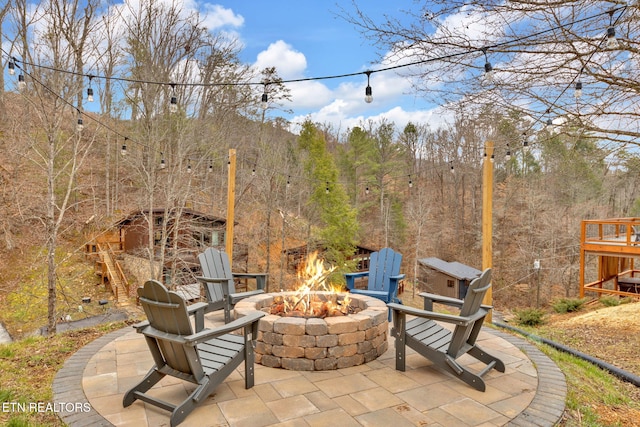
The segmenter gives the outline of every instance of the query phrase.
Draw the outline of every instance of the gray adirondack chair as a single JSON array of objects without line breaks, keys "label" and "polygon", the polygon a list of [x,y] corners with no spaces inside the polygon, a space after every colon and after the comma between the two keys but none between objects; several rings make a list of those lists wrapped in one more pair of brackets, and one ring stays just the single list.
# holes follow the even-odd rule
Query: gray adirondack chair
[{"label": "gray adirondack chair", "polygon": [[[482,304],[483,297],[491,286],[491,269],[486,269],[480,276],[471,282],[464,300],[425,293],[419,293],[424,299],[424,310],[393,303],[388,304],[393,314],[393,324],[392,333],[395,337],[396,359],[396,370],[405,371],[406,353],[406,345],[434,363],[438,367],[450,373],[480,391],[485,391],[486,387],[483,376],[493,368],[503,373],[506,367],[501,360],[489,354],[477,346],[476,341],[486,315],[491,307]],[[459,358],[467,353],[486,365],[480,372],[473,372],[458,362]],[[459,315],[438,313],[433,311],[433,301],[460,308]],[[451,323],[456,325],[452,331],[441,326],[435,321]],[[416,316],[407,321],[407,315]]]},{"label": "gray adirondack chair", "polygon": [[[345,274],[347,287],[351,293],[366,295],[380,299],[386,303],[397,303],[401,304],[401,300],[397,297],[398,284],[400,280],[404,279],[405,275],[399,273],[402,260],[402,255],[390,248],[384,248],[377,252],[373,252],[370,257],[369,271],[352,273]],[[355,289],[355,278],[367,277],[367,289]],[[389,312],[389,321],[392,315]]]},{"label": "gray adirondack chair", "polygon": [[[202,270],[202,275],[196,278],[203,285],[208,304],[207,312],[223,309],[224,314],[225,324],[231,322],[231,311],[236,303],[245,298],[258,294],[263,293],[266,287],[267,273],[235,273],[231,271],[230,263],[227,253],[212,247],[207,249],[198,256],[200,265]],[[236,292],[235,287],[235,279],[256,279],[256,290],[241,292]]]},{"label": "gray adirondack chair", "polygon": [[[171,412],[170,425],[175,426],[184,420],[192,410],[200,404],[243,362],[245,363],[245,388],[251,388],[254,384],[254,364],[253,341],[257,335],[258,320],[264,313],[243,317],[233,322],[214,329],[204,329],[203,322],[206,303],[198,303],[187,307],[185,301],[177,294],[168,290],[163,284],[151,279],[138,289],[139,300],[149,320],[134,325],[137,332],[143,333],[154,360],[155,364],[140,382],[124,395],[123,406],[127,407],[137,399]],[[174,404],[162,400],[145,393],[167,375],[196,384],[195,390],[182,402]],[[195,332],[190,321],[190,314],[195,316]],[[244,330],[242,335],[230,333],[239,329]]]}]

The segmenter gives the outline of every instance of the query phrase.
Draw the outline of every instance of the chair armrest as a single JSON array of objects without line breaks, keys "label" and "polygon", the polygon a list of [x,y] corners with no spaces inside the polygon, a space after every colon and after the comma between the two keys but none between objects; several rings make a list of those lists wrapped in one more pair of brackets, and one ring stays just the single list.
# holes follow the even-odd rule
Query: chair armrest
[{"label": "chair armrest", "polygon": [[266,289],[266,282],[268,277],[268,273],[231,273],[234,278],[246,279],[244,278],[251,279],[256,279],[257,289],[262,290]]},{"label": "chair armrest", "polygon": [[346,280],[346,284],[348,289],[353,290],[355,287],[355,279],[357,278],[366,277],[369,275],[369,271],[366,271],[362,272],[348,273],[344,274]]},{"label": "chair armrest", "polygon": [[417,294],[423,298],[423,309],[429,311],[433,311],[433,303],[435,302],[454,307],[461,308],[464,302],[464,301],[456,298],[450,297],[429,293],[422,292],[422,293]]},{"label": "chair armrest", "polygon": [[241,300],[255,295],[260,295],[265,293],[262,289],[258,289],[258,290],[235,293],[229,294],[229,300],[232,306],[233,305],[234,305]]},{"label": "chair armrest", "polygon": [[465,326],[477,320],[477,319],[486,315],[486,311],[482,310],[472,316],[466,317],[461,316],[418,309],[416,308],[394,303],[390,303],[386,305],[395,312],[399,312],[423,318],[450,323],[462,326]]},{"label": "chair armrest", "polygon": [[205,286],[209,283],[219,283],[222,285],[223,293],[225,296],[229,295],[229,278],[214,278],[198,276],[195,278],[200,282],[204,284]]},{"label": "chair armrest", "polygon": [[198,332],[204,329],[204,316],[208,303],[200,302],[187,306],[187,311],[189,315],[194,315],[196,331]]},{"label": "chair armrest", "polygon": [[395,276],[390,276],[390,279],[393,280],[399,281],[404,279],[406,275],[404,274],[400,274]]},{"label": "chair armrest", "polygon": [[218,336],[226,334],[247,326],[251,325],[256,322],[262,317],[267,314],[263,312],[253,312],[249,314],[224,325],[219,326],[214,329],[207,329],[200,332],[183,338],[185,343],[185,344],[193,346],[201,342],[207,341]]}]

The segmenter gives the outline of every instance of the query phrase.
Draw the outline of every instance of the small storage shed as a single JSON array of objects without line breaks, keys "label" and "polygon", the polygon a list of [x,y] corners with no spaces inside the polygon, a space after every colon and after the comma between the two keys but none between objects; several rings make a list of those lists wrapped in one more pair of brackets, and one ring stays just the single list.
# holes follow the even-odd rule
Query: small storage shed
[{"label": "small storage shed", "polygon": [[463,299],[466,295],[469,284],[474,279],[480,276],[481,271],[472,267],[456,262],[448,262],[434,257],[430,257],[417,260],[420,266],[420,279],[422,283],[426,283],[427,289],[431,292],[439,295],[456,298]]}]

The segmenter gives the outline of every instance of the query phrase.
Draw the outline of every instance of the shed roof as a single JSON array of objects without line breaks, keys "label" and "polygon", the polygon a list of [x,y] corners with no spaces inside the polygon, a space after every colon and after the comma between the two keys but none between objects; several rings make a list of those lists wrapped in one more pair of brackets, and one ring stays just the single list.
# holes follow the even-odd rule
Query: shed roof
[{"label": "shed roof", "polygon": [[435,257],[430,257],[417,260],[419,263],[425,266],[443,273],[459,280],[472,280],[478,277],[482,272],[475,268],[456,262],[448,262]]}]

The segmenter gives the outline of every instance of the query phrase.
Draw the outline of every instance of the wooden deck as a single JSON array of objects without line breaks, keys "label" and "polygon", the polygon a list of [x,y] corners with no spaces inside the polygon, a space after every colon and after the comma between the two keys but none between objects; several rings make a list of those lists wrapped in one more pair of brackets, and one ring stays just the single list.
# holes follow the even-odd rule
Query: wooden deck
[{"label": "wooden deck", "polygon": [[[640,271],[634,268],[635,258],[640,257],[640,218],[631,217],[629,218],[617,218],[598,220],[583,220],[581,226],[580,269],[580,298],[584,297],[586,292],[595,292],[599,294],[607,294],[623,296],[640,296]],[[585,284],[586,264],[588,255],[597,256],[598,261],[597,272],[597,280]]]}]

